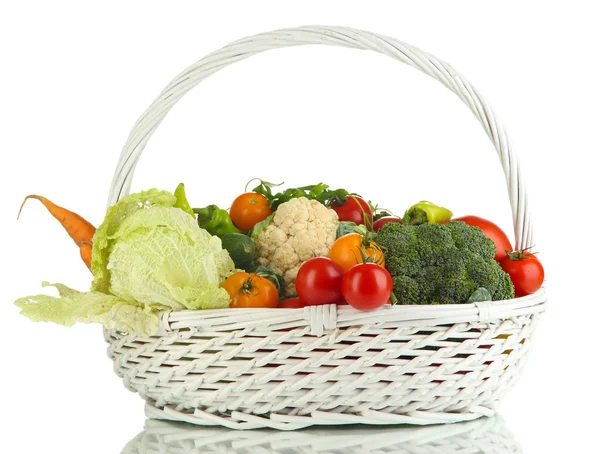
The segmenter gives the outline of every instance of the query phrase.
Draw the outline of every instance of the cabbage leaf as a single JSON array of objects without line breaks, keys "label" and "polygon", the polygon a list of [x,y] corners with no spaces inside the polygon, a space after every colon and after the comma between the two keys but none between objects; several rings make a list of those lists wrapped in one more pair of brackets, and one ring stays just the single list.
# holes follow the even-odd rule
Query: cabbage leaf
[{"label": "cabbage leaf", "polygon": [[168,192],[154,189],[128,196],[108,209],[105,219],[93,237],[92,270],[94,277],[90,292],[79,292],[61,284],[42,284],[58,288],[59,296],[38,295],[19,299],[14,303],[21,308],[21,313],[34,321],[49,321],[71,327],[76,321],[87,323],[98,322],[109,328],[116,328],[132,334],[149,336],[157,331],[161,311],[171,310],[227,308],[230,301],[229,294],[219,286],[234,270],[234,264],[227,251],[222,248],[221,240],[199,227],[195,219],[179,208],[174,208],[175,196]]}]

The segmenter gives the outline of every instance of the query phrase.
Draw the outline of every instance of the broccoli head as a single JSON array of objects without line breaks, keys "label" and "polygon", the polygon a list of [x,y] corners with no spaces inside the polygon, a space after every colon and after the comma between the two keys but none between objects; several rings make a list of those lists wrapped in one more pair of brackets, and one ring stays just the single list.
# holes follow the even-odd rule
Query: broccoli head
[{"label": "broccoli head", "polygon": [[375,241],[384,249],[386,266],[392,277],[395,295],[399,304],[447,304],[466,303],[471,295],[480,287],[486,288],[490,293],[493,301],[514,298],[514,287],[509,277],[494,259],[496,249],[494,243],[484,235],[480,229],[459,221],[451,221],[446,224],[434,224],[408,225],[396,223],[387,223],[377,234]]}]

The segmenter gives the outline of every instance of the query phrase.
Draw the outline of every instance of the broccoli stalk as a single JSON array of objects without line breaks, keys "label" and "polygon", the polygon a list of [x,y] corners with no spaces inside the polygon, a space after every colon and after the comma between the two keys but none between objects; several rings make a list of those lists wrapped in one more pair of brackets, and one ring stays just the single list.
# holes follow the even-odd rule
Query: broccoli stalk
[{"label": "broccoli stalk", "polygon": [[494,259],[495,251],[494,243],[486,237],[480,229],[472,227],[462,222],[451,221],[446,224],[430,224],[412,225],[393,223],[388,223],[379,231],[375,240],[385,252],[386,267],[391,274],[394,286],[394,292],[399,304],[447,304],[466,303],[475,291],[482,287],[488,290],[493,300],[514,299],[514,287],[509,277]]}]

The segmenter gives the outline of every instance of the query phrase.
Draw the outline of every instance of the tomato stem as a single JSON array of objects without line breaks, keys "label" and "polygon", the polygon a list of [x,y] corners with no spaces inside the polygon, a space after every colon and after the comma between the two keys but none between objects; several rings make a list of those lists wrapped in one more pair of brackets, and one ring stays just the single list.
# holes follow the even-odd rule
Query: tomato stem
[{"label": "tomato stem", "polygon": [[243,294],[251,296],[257,296],[260,292],[257,286],[253,285],[252,281],[253,277],[249,276],[248,278],[240,288],[238,291],[238,294]]},{"label": "tomato stem", "polygon": [[[535,246],[531,246],[517,251],[511,251],[505,250],[505,251],[510,259],[516,261],[529,258],[529,257],[534,255],[538,253],[536,252],[530,252],[528,251],[534,247]],[[525,255],[525,253],[526,252],[529,254]]]}]

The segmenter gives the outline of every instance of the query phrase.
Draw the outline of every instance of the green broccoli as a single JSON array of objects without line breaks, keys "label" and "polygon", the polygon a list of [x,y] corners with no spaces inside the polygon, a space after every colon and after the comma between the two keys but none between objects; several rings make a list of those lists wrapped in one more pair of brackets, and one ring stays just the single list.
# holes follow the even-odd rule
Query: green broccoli
[{"label": "green broccoli", "polygon": [[494,259],[495,253],[495,244],[479,229],[458,221],[451,221],[446,224],[434,224],[410,225],[395,223],[388,223],[378,232],[375,241],[385,252],[386,267],[392,276],[394,292],[399,304],[447,304],[466,303],[475,291],[482,287],[488,290],[493,300],[500,300],[514,298],[514,287],[509,276]]}]

